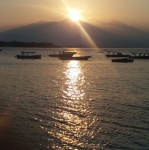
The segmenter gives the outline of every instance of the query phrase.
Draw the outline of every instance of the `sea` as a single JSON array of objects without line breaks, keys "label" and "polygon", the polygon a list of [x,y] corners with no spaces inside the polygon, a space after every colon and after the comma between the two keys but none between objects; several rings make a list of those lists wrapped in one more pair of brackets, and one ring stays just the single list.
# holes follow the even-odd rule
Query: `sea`
[{"label": "sea", "polygon": [[[105,56],[107,50],[114,51],[120,51],[124,53],[135,52],[147,52],[149,49],[133,48],[117,48],[113,49],[85,48],[69,48],[69,50],[76,50],[79,55],[91,55],[92,57],[87,61],[61,60],[57,58],[49,57],[50,53],[62,51],[64,48],[4,48],[0,53],[0,149],[3,150],[149,150],[149,60],[136,60],[132,63],[117,63],[111,62],[111,58]],[[16,55],[21,53],[21,51],[33,51],[42,56],[42,59],[36,59],[26,60],[16,59]]]}]

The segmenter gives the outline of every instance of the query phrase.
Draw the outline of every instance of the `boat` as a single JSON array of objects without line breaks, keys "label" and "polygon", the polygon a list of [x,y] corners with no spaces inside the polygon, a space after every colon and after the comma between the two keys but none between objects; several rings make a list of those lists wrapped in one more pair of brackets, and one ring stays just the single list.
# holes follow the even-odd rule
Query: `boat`
[{"label": "boat", "polygon": [[36,55],[35,52],[26,52],[22,51],[21,54],[14,56],[18,58],[16,59],[41,59],[41,55]]},{"label": "boat", "polygon": [[62,55],[58,58],[61,60],[87,60],[91,57],[93,56],[67,56],[69,55],[66,56]]},{"label": "boat", "polygon": [[72,55],[76,54],[76,51],[72,50],[69,50],[63,49],[63,51],[59,53],[68,54],[74,54]]},{"label": "boat", "polygon": [[106,51],[109,53],[105,55],[107,56],[105,57],[129,57],[129,55],[127,54],[123,54],[120,52]]},{"label": "boat", "polygon": [[51,57],[59,57],[59,54],[54,53],[52,54],[48,55]]},{"label": "boat", "polygon": [[149,59],[149,52],[148,51],[146,52],[142,52],[138,53],[134,52],[131,52],[131,56],[130,54],[129,58],[138,59]]},{"label": "boat", "polygon": [[49,55],[51,57],[58,57],[62,55],[72,55],[76,54],[76,51],[72,51],[62,50],[64,51],[59,51],[59,53],[55,53],[54,51],[54,53]]},{"label": "boat", "polygon": [[114,62],[118,62],[125,63],[130,62],[128,63],[135,61],[133,59],[129,58],[116,58],[118,59],[113,59],[110,61]]}]

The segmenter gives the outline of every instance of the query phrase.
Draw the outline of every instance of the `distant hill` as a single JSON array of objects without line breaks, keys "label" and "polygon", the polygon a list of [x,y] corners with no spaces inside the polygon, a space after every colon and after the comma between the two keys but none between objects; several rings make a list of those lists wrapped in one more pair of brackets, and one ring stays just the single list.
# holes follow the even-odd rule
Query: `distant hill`
[{"label": "distant hill", "polygon": [[12,41],[8,42],[4,41],[0,41],[0,47],[38,47],[53,48],[59,47],[61,46],[57,46],[51,43],[41,42],[26,42]]},{"label": "distant hill", "polygon": [[[4,32],[0,32],[0,41],[13,41],[28,42],[53,43],[56,45],[64,46],[69,47],[92,47],[91,43],[88,40],[85,36],[85,35],[76,23],[73,22],[68,19],[58,22],[43,22],[31,24],[26,26],[22,26],[18,28]],[[80,23],[85,32],[87,33],[96,44],[99,47],[143,47],[149,47],[149,33],[140,30],[129,26],[122,23],[121,22],[113,21],[109,23],[103,23],[101,24],[97,27],[82,21]]]}]

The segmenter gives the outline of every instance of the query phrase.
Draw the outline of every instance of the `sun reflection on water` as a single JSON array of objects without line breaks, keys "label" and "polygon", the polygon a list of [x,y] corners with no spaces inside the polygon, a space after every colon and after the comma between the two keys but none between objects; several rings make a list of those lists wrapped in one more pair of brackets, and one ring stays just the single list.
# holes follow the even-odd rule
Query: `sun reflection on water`
[{"label": "sun reflection on water", "polygon": [[[52,112],[52,115],[50,116],[51,120],[47,124],[48,127],[45,127],[44,130],[48,133],[49,137],[49,144],[48,148],[59,150],[72,149],[76,149],[93,148],[97,148],[97,143],[95,146],[92,142],[89,141],[95,138],[95,130],[93,130],[94,126],[98,119],[94,116],[92,116],[92,109],[89,104],[89,102],[87,99],[85,91],[85,77],[83,69],[81,62],[77,61],[70,61],[65,64],[65,66],[63,72],[64,77],[61,89],[62,93],[62,98],[59,103],[55,107],[50,109],[49,112]],[[99,145],[98,145],[99,148],[101,146]]]},{"label": "sun reflection on water", "polygon": [[71,99],[76,100],[83,99],[85,95],[84,91],[83,86],[85,82],[84,75],[83,76],[83,71],[81,70],[81,66],[79,61],[72,61],[68,62],[66,70],[64,73],[65,73],[66,79],[65,83],[66,87],[63,90],[64,94],[65,93],[64,97],[65,96]]}]

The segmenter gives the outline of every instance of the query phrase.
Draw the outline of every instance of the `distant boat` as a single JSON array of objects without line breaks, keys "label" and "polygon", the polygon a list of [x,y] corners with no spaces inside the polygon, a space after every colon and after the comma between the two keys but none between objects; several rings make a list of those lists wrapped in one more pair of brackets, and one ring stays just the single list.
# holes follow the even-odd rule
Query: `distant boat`
[{"label": "distant boat", "polygon": [[21,54],[14,56],[18,58],[16,59],[41,59],[41,55],[35,55],[35,52],[26,52],[22,51]]},{"label": "distant boat", "polygon": [[131,52],[132,55],[129,56],[129,58],[138,59],[149,59],[149,52],[148,51],[146,52],[142,53],[144,52],[137,53],[135,52]]},{"label": "distant boat", "polygon": [[59,54],[54,53],[52,54],[48,55],[51,57],[59,57]]},{"label": "distant boat", "polygon": [[58,58],[61,60],[87,60],[91,57],[93,56],[66,56],[62,55]]},{"label": "distant boat", "polygon": [[130,62],[128,63],[135,61],[133,59],[129,58],[118,58],[120,59],[116,58],[118,59],[113,59],[110,61],[114,62],[118,62],[125,63]]},{"label": "distant boat", "polygon": [[62,55],[68,55],[72,56],[72,55],[76,54],[76,51],[72,51],[62,50],[64,51],[59,51],[59,53],[55,53],[54,51],[54,53],[49,55],[51,57],[58,57]]},{"label": "distant boat", "polygon": [[109,53],[105,55],[107,56],[105,57],[129,57],[129,55],[127,54],[123,54],[120,52],[106,51]]}]

